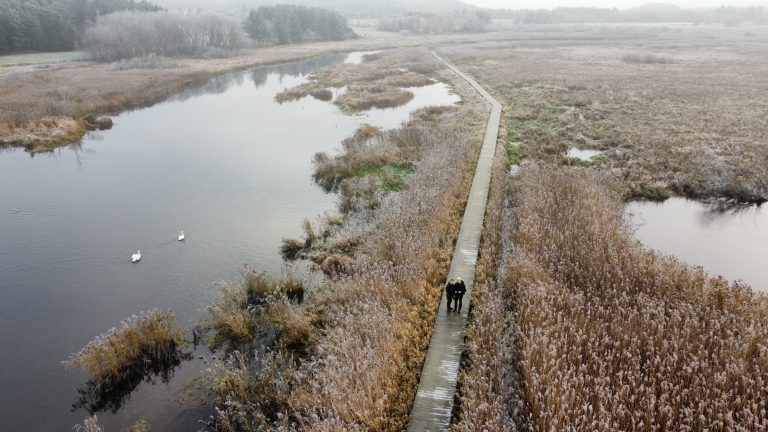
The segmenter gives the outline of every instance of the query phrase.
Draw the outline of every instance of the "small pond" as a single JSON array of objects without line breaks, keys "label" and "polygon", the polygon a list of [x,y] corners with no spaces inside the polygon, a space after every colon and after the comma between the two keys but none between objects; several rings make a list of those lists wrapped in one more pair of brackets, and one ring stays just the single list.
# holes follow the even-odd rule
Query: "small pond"
[{"label": "small pond", "polygon": [[726,210],[717,209],[708,204],[681,198],[672,198],[662,203],[648,202],[632,202],[627,205],[627,213],[636,229],[636,237],[645,244],[665,254],[672,255],[692,265],[700,266],[710,273],[720,275],[730,280],[742,280],[748,284],[756,291],[768,292],[768,208],[753,206],[738,209]]},{"label": "small pond", "polygon": [[580,149],[573,147],[567,151],[566,156],[572,158],[578,159],[584,161],[589,161],[598,156],[602,154],[603,152],[599,150],[588,150]]}]

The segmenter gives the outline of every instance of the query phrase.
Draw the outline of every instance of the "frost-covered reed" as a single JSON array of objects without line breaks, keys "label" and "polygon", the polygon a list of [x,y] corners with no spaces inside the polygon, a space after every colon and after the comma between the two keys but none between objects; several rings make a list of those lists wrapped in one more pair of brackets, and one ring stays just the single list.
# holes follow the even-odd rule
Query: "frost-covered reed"
[{"label": "frost-covered reed", "polygon": [[[406,425],[453,247],[480,147],[486,114],[477,97],[468,99],[465,106],[418,111],[398,133],[380,135],[381,140],[404,140],[399,144],[379,142],[380,147],[393,150],[405,145],[415,168],[402,191],[380,195],[380,205],[373,209],[362,209],[345,215],[344,227],[356,227],[353,257],[348,263],[349,271],[335,277],[330,286],[313,292],[294,319],[301,318],[312,327],[305,354],[291,355],[290,351],[276,346],[267,352],[252,346],[248,351],[254,356],[232,356],[217,364],[208,375],[220,409],[212,425],[218,431],[260,430],[265,427],[308,430],[402,430]],[[347,166],[333,165],[343,172]]]},{"label": "frost-covered reed", "polygon": [[768,426],[768,300],[740,283],[729,283],[649,250],[631,238],[631,229],[624,217],[618,189],[608,177],[585,170],[529,166],[510,187],[496,244],[500,247],[495,263],[499,270],[480,290],[474,313],[472,335],[462,389],[462,413],[453,430],[626,430],[649,431],[672,430],[765,430]]}]

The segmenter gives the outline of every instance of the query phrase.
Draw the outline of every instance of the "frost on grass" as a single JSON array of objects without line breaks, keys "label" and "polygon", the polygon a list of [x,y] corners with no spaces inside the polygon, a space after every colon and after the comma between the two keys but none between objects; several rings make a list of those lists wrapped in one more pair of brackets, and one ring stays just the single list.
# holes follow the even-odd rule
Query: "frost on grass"
[{"label": "frost on grass", "polygon": [[[528,166],[510,187],[498,240],[498,271],[489,282],[473,322],[475,336],[470,346],[471,365],[466,375],[483,377],[486,393],[470,380],[463,390],[462,417],[454,430],[478,430],[486,425],[508,422],[537,430],[764,430],[768,425],[766,412],[768,397],[768,300],[737,283],[729,283],[648,250],[632,239],[630,228],[624,219],[619,190],[608,177],[581,169]],[[516,418],[518,405],[529,409],[523,419]],[[509,394],[523,394],[523,406]],[[493,332],[500,332],[499,340],[486,340]],[[514,393],[520,379],[526,391]],[[485,370],[496,364],[499,370]]]},{"label": "frost on grass", "polygon": [[[342,219],[326,218],[326,224],[305,223],[306,240],[291,243],[290,253],[306,244],[315,245],[304,253],[312,255],[329,252],[321,261],[324,266],[342,253],[348,253],[344,273],[332,275],[330,283],[309,293],[303,305],[291,304],[292,317],[279,322],[302,320],[308,329],[306,350],[297,354],[278,343],[269,345],[245,344],[210,371],[203,382],[219,408],[211,424],[216,431],[247,431],[267,428],[313,430],[402,430],[406,424],[448,264],[481,141],[485,112],[474,102],[462,107],[419,110],[400,131],[381,135],[377,130],[359,130],[358,138],[345,143],[345,154],[324,157],[327,181],[341,193],[339,205],[350,205],[350,210],[342,215]],[[378,187],[383,169],[372,169],[371,161],[399,162],[408,159],[413,167],[400,191],[392,194]],[[235,316],[245,303],[237,294],[231,303],[241,305],[220,316]],[[369,196],[367,186],[358,184],[364,180],[377,189]],[[246,310],[253,323],[253,308]],[[373,197],[378,205],[368,205]]]},{"label": "frost on grass", "polygon": [[333,99],[333,94],[330,88],[347,88],[333,102],[345,111],[351,113],[363,111],[373,108],[389,108],[401,106],[411,101],[415,95],[406,88],[427,86],[435,82],[433,75],[444,66],[425,49],[408,49],[391,51],[365,56],[365,62],[361,64],[339,64],[328,67],[314,73],[308,82],[286,90],[276,95],[275,99],[279,102],[287,102],[310,96],[320,100],[329,101]]}]

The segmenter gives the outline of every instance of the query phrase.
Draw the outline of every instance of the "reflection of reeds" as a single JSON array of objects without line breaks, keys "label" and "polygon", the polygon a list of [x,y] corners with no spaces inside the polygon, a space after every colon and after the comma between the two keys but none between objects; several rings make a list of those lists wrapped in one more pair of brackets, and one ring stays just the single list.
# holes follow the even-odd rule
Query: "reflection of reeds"
[{"label": "reflection of reeds", "polygon": [[[73,405],[73,410],[84,409],[91,414],[103,411],[117,412],[142,381],[153,382],[158,376],[162,382],[168,382],[181,362],[191,358],[191,354],[183,349],[187,346],[184,330],[173,329],[174,318],[171,312],[152,311],[140,313],[122,321],[120,328],[113,328],[108,332],[95,338],[79,352],[70,356],[65,365],[69,367],[81,367],[90,373],[91,377],[85,385],[78,389],[79,398]],[[96,423],[95,417],[81,426],[85,430],[99,430],[93,428]]]},{"label": "reflection of reeds", "polygon": [[477,292],[469,350],[469,366],[462,387],[462,416],[454,430],[597,430],[704,430],[714,425],[723,430],[750,430],[765,425],[764,403],[768,398],[768,303],[743,285],[729,283],[652,252],[633,240],[630,228],[624,218],[619,189],[608,177],[587,170],[528,166],[513,183],[499,219],[501,227],[490,250],[498,250],[489,266],[500,269]]}]

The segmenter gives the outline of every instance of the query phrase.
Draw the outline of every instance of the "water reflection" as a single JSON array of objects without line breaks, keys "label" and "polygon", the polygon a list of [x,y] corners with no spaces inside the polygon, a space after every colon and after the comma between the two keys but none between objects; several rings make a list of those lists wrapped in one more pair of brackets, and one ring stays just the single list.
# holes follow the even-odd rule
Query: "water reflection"
[{"label": "water reflection", "polygon": [[643,202],[633,202],[627,205],[627,213],[631,221],[636,228],[635,235],[643,243],[663,253],[673,255],[692,265],[700,266],[710,273],[719,274],[731,280],[741,280],[752,286],[755,291],[768,291],[768,211],[762,207],[754,206],[728,207],[724,208],[682,198],[672,198],[663,203]]},{"label": "water reflection", "polygon": [[354,54],[335,53],[315,58],[304,62],[296,63],[288,63],[274,66],[269,69],[262,68],[251,71],[250,76],[253,82],[257,87],[262,85],[267,82],[268,75],[276,73],[280,75],[299,76],[306,76],[318,69],[332,65],[343,61],[349,56]]},{"label": "water reflection", "polygon": [[117,413],[130,398],[135,389],[143,382],[153,385],[159,381],[167,385],[173,377],[177,368],[184,362],[192,359],[192,352],[179,352],[171,349],[171,354],[162,357],[150,356],[138,367],[128,369],[121,374],[119,379],[104,382],[91,379],[83,386],[77,389],[79,396],[76,402],[72,404],[72,411],[85,410],[90,415],[103,412]]}]

